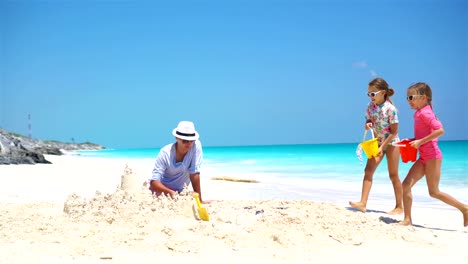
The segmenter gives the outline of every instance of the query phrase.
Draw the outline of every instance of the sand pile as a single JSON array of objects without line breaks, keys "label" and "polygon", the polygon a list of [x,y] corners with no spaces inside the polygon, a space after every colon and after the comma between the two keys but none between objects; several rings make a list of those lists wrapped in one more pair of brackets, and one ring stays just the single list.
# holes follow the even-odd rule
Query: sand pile
[{"label": "sand pile", "polygon": [[[348,260],[349,256],[357,257],[371,252],[383,255],[397,252],[408,260],[433,260],[451,258],[456,263],[468,256],[461,250],[466,244],[466,233],[423,228],[398,226],[392,218],[369,213],[355,212],[333,204],[307,201],[255,200],[224,200],[205,205],[210,216],[210,222],[197,220],[192,193],[186,190],[173,200],[164,196],[156,197],[140,182],[131,169],[127,166],[115,191],[107,194],[98,192],[92,197],[87,199],[75,194],[69,195],[64,204],[41,203],[31,204],[1,204],[0,225],[0,254],[7,263],[74,263],[78,259],[85,263],[112,259],[116,263],[154,263],[156,257],[160,260],[190,260],[194,257],[201,258],[208,263],[235,263],[246,260],[264,263],[281,262],[294,262],[301,263],[314,260],[324,263],[334,263]],[[383,260],[395,260],[389,257]]]}]

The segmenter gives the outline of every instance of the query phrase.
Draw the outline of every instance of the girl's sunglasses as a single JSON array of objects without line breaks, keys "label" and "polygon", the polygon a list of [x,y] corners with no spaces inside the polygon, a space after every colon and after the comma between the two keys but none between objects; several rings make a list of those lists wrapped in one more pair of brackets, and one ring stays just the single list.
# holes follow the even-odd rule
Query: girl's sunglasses
[{"label": "girl's sunglasses", "polygon": [[186,144],[194,142],[193,140],[181,140],[183,144]]},{"label": "girl's sunglasses", "polygon": [[411,95],[406,97],[407,101],[411,101],[417,97],[423,96],[421,95]]},{"label": "girl's sunglasses", "polygon": [[381,89],[380,91],[374,92],[368,92],[367,95],[369,97],[374,97],[381,92],[383,91]]}]

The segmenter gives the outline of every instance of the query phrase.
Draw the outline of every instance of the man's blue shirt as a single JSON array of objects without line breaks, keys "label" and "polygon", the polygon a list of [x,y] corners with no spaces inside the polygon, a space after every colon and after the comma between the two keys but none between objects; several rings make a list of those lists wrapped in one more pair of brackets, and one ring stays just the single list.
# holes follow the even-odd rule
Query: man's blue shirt
[{"label": "man's blue shirt", "polygon": [[165,146],[161,149],[157,157],[150,181],[155,180],[159,181],[169,188],[180,193],[183,189],[184,185],[190,185],[190,174],[199,173],[203,158],[202,146],[200,141],[196,140],[190,149],[186,154],[182,162],[176,162],[176,143],[172,143]]}]

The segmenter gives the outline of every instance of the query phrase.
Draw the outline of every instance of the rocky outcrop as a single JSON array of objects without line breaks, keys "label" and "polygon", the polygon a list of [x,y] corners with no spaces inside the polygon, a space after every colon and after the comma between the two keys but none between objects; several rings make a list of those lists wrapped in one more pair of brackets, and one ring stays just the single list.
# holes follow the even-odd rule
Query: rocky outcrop
[{"label": "rocky outcrop", "polygon": [[63,151],[82,150],[93,150],[106,149],[99,145],[87,142],[88,143],[66,143],[55,141],[43,141],[29,138],[16,134],[10,133],[0,128],[0,164],[26,164],[47,163],[51,163],[45,159],[44,154],[53,155],[62,155]]}]

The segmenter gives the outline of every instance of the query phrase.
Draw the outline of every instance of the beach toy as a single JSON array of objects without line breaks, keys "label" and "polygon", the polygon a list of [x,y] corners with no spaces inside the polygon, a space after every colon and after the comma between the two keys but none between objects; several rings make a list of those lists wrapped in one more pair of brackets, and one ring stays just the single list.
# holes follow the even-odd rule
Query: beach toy
[{"label": "beach toy", "polygon": [[399,149],[401,156],[402,161],[405,163],[410,162],[408,161],[415,162],[417,158],[417,149],[412,147],[410,144],[413,141],[411,140],[406,139],[396,143],[392,143],[393,146],[399,147]]},{"label": "beach toy", "polygon": [[363,143],[362,141],[359,145],[361,146],[365,153],[368,159],[372,158],[377,156],[379,148],[378,145],[378,138],[374,138],[374,133],[372,129],[368,129],[370,130],[372,135],[372,139],[366,141],[367,130],[365,130],[363,138]]},{"label": "beach toy", "polygon": [[202,207],[199,197],[199,195],[198,193],[194,193],[194,195],[193,195],[196,201],[198,209],[198,213],[201,220],[208,221],[209,221],[209,215],[206,209],[207,208]]}]

